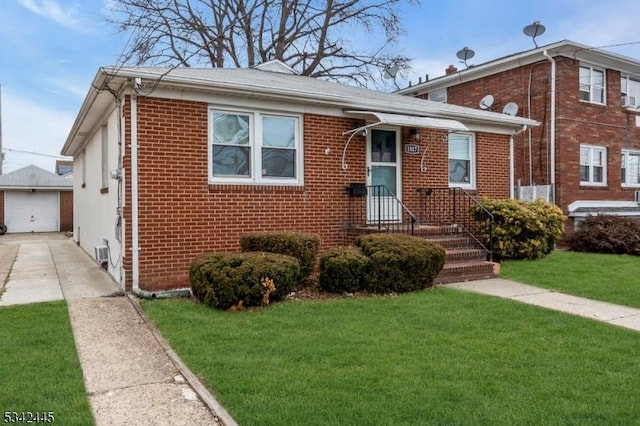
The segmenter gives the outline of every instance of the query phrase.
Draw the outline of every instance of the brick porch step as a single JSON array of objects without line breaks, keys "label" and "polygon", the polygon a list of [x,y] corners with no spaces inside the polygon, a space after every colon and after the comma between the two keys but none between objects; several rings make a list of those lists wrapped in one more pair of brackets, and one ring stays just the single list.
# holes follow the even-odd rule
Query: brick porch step
[{"label": "brick porch step", "polygon": [[495,275],[492,262],[482,261],[473,261],[469,262],[463,262],[445,263],[443,270],[439,273],[434,282],[434,284],[442,284],[456,282],[478,280],[491,278],[495,278],[497,276]]}]

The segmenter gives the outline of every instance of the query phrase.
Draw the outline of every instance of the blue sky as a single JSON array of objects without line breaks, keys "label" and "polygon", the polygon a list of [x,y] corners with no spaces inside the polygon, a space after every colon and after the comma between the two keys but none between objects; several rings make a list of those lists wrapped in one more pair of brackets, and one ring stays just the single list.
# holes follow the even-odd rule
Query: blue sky
[{"label": "blue sky", "polygon": [[[54,164],[98,67],[115,64],[128,40],[105,21],[110,0],[0,0],[0,82],[2,93],[2,141],[5,158],[2,172],[7,173],[32,164],[53,172]],[[413,82],[427,74],[432,78],[442,75],[449,64],[460,66],[455,53],[466,45],[477,53],[468,64],[477,64],[534,47],[532,40],[522,33],[522,27],[538,20],[546,26],[546,32],[536,40],[541,45],[567,39],[640,59],[640,33],[637,29],[640,12],[640,0],[547,0],[423,0],[421,5],[406,4],[401,12],[406,34],[397,46],[398,52],[413,58],[413,72],[408,76]],[[398,84],[404,88],[408,81],[399,79]]]}]

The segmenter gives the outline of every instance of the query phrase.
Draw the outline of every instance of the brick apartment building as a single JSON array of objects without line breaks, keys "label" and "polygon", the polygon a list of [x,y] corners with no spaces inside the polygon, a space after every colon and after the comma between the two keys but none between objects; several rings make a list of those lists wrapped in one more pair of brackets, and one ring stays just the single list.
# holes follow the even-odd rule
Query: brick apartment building
[{"label": "brick apartment building", "polygon": [[515,187],[513,191],[517,198],[531,199],[541,195],[558,204],[574,222],[587,215],[603,213],[640,217],[640,61],[613,53],[565,40],[459,70],[452,64],[443,76],[402,89],[398,93],[457,105],[514,114],[539,121],[543,125],[518,134],[513,155]]}]

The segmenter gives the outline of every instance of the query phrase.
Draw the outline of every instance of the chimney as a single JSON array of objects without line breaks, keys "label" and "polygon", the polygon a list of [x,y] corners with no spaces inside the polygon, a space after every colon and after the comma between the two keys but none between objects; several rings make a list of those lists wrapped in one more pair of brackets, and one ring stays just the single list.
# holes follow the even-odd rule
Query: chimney
[{"label": "chimney", "polygon": [[456,73],[459,70],[453,65],[449,65],[449,67],[445,69],[446,76],[447,75],[448,75]]}]

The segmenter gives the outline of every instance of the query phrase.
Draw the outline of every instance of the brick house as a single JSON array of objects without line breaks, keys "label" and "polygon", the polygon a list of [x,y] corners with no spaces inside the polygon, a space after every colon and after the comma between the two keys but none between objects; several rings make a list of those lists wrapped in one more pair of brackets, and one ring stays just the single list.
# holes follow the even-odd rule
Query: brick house
[{"label": "brick house", "polygon": [[511,175],[509,149],[513,134],[538,123],[533,120],[391,94],[300,76],[277,61],[252,69],[222,69],[100,68],[61,152],[74,158],[74,237],[78,244],[102,262],[109,273],[127,290],[152,292],[188,287],[188,269],[193,258],[206,251],[239,251],[239,236],[250,231],[300,231],[320,234],[323,249],[349,243],[355,229],[373,227],[387,231],[390,226],[407,226],[406,230],[425,222],[420,189],[428,186],[463,187],[475,196],[509,196]]},{"label": "brick house", "polygon": [[570,41],[562,41],[459,70],[452,65],[445,71],[446,75],[402,89],[397,93],[487,110],[513,112],[518,107],[518,115],[542,122],[540,127],[522,133],[515,138],[514,166],[515,195],[525,199],[543,195],[556,202],[570,218],[572,222],[591,214],[605,213],[640,217],[640,61]]}]

